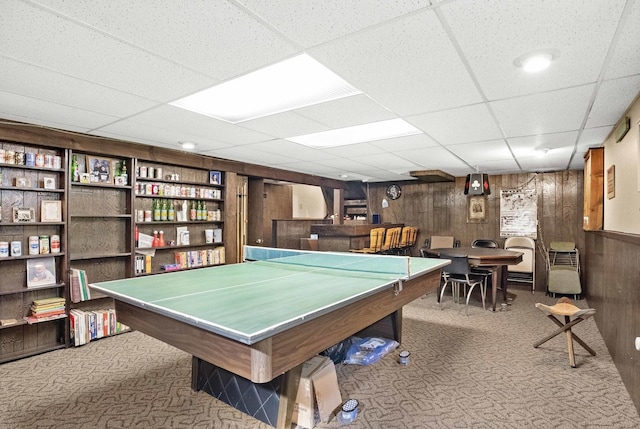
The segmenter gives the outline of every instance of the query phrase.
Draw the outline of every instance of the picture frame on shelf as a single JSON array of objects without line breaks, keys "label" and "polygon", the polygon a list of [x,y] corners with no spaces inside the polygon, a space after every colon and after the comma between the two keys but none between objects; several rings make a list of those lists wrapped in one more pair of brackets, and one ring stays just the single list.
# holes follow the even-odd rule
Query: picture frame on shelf
[{"label": "picture frame on shelf", "polygon": [[114,160],[109,158],[96,157],[87,155],[86,162],[90,176],[90,182],[95,183],[112,184],[113,182]]},{"label": "picture frame on shelf", "polygon": [[47,200],[41,202],[41,222],[62,222],[62,208],[61,201],[57,200]]},{"label": "picture frame on shelf", "polygon": [[484,196],[473,196],[468,198],[468,204],[467,217],[468,223],[480,223],[485,222],[486,218],[486,201]]},{"label": "picture frame on shelf", "polygon": [[221,172],[219,171],[211,171],[209,172],[210,184],[219,185],[223,184],[222,183],[222,179]]},{"label": "picture frame on shelf", "polygon": [[39,287],[56,284],[56,270],[54,257],[47,258],[40,258],[27,260],[27,287]]},{"label": "picture frame on shelf", "polygon": [[46,189],[55,189],[55,178],[53,177],[44,177],[43,180],[43,188]]},{"label": "picture frame on shelf", "polygon": [[31,179],[26,177],[18,177],[14,178],[14,186],[24,188],[29,188],[32,186]]},{"label": "picture frame on shelf", "polygon": [[79,177],[80,183],[87,184],[91,183],[91,174],[89,173],[80,173]]},{"label": "picture frame on shelf", "polygon": [[116,176],[114,179],[114,184],[118,186],[125,186],[127,185],[127,181],[125,177],[123,176]]},{"label": "picture frame on shelf", "polygon": [[28,222],[35,222],[35,212],[34,208],[30,207],[13,207],[13,222],[25,223]]}]

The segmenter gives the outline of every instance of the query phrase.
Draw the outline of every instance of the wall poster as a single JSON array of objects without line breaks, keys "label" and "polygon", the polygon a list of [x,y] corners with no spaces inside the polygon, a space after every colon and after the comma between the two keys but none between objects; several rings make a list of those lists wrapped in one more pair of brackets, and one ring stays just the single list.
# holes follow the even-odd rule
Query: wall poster
[{"label": "wall poster", "polygon": [[523,236],[537,239],[537,196],[535,188],[526,190],[501,190],[500,195],[500,236],[504,237]]}]

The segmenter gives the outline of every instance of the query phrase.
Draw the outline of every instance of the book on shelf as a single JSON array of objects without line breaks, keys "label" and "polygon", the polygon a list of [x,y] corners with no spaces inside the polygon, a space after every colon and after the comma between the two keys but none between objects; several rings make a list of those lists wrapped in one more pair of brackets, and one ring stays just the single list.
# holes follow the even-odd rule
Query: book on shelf
[{"label": "book on shelf", "polygon": [[73,269],[72,267],[71,272],[71,282],[70,295],[72,303],[77,303],[83,301],[91,299],[90,295],[90,291],[88,287],[87,275],[85,270]]},{"label": "book on shelf", "polygon": [[77,309],[72,309],[69,314],[70,320],[70,333],[71,343],[75,346],[80,346],[88,343],[91,341],[129,330],[129,327],[117,321],[115,309],[106,309],[89,311],[85,311]]}]

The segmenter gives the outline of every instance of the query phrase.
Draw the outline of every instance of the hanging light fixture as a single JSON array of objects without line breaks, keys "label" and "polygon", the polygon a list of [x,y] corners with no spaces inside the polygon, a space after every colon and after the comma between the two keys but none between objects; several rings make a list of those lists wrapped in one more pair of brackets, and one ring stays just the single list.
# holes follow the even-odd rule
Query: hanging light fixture
[{"label": "hanging light fixture", "polygon": [[465,195],[491,195],[490,186],[488,176],[488,174],[474,173],[466,176],[464,192]]}]

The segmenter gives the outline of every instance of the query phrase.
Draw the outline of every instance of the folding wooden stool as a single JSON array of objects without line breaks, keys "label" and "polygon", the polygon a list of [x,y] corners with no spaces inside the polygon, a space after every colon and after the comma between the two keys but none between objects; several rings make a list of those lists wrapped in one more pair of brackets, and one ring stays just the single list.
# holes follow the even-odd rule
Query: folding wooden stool
[{"label": "folding wooden stool", "polygon": [[[554,306],[549,306],[539,303],[534,304],[537,308],[546,314],[559,328],[553,333],[534,343],[534,348],[538,347],[552,338],[566,331],[570,367],[576,368],[573,344],[573,339],[594,357],[596,352],[577,336],[573,334],[571,328],[582,321],[587,319],[595,314],[596,310],[592,308],[581,309],[572,304],[568,298],[562,297]],[[558,318],[555,316],[564,316],[564,323]]]}]

